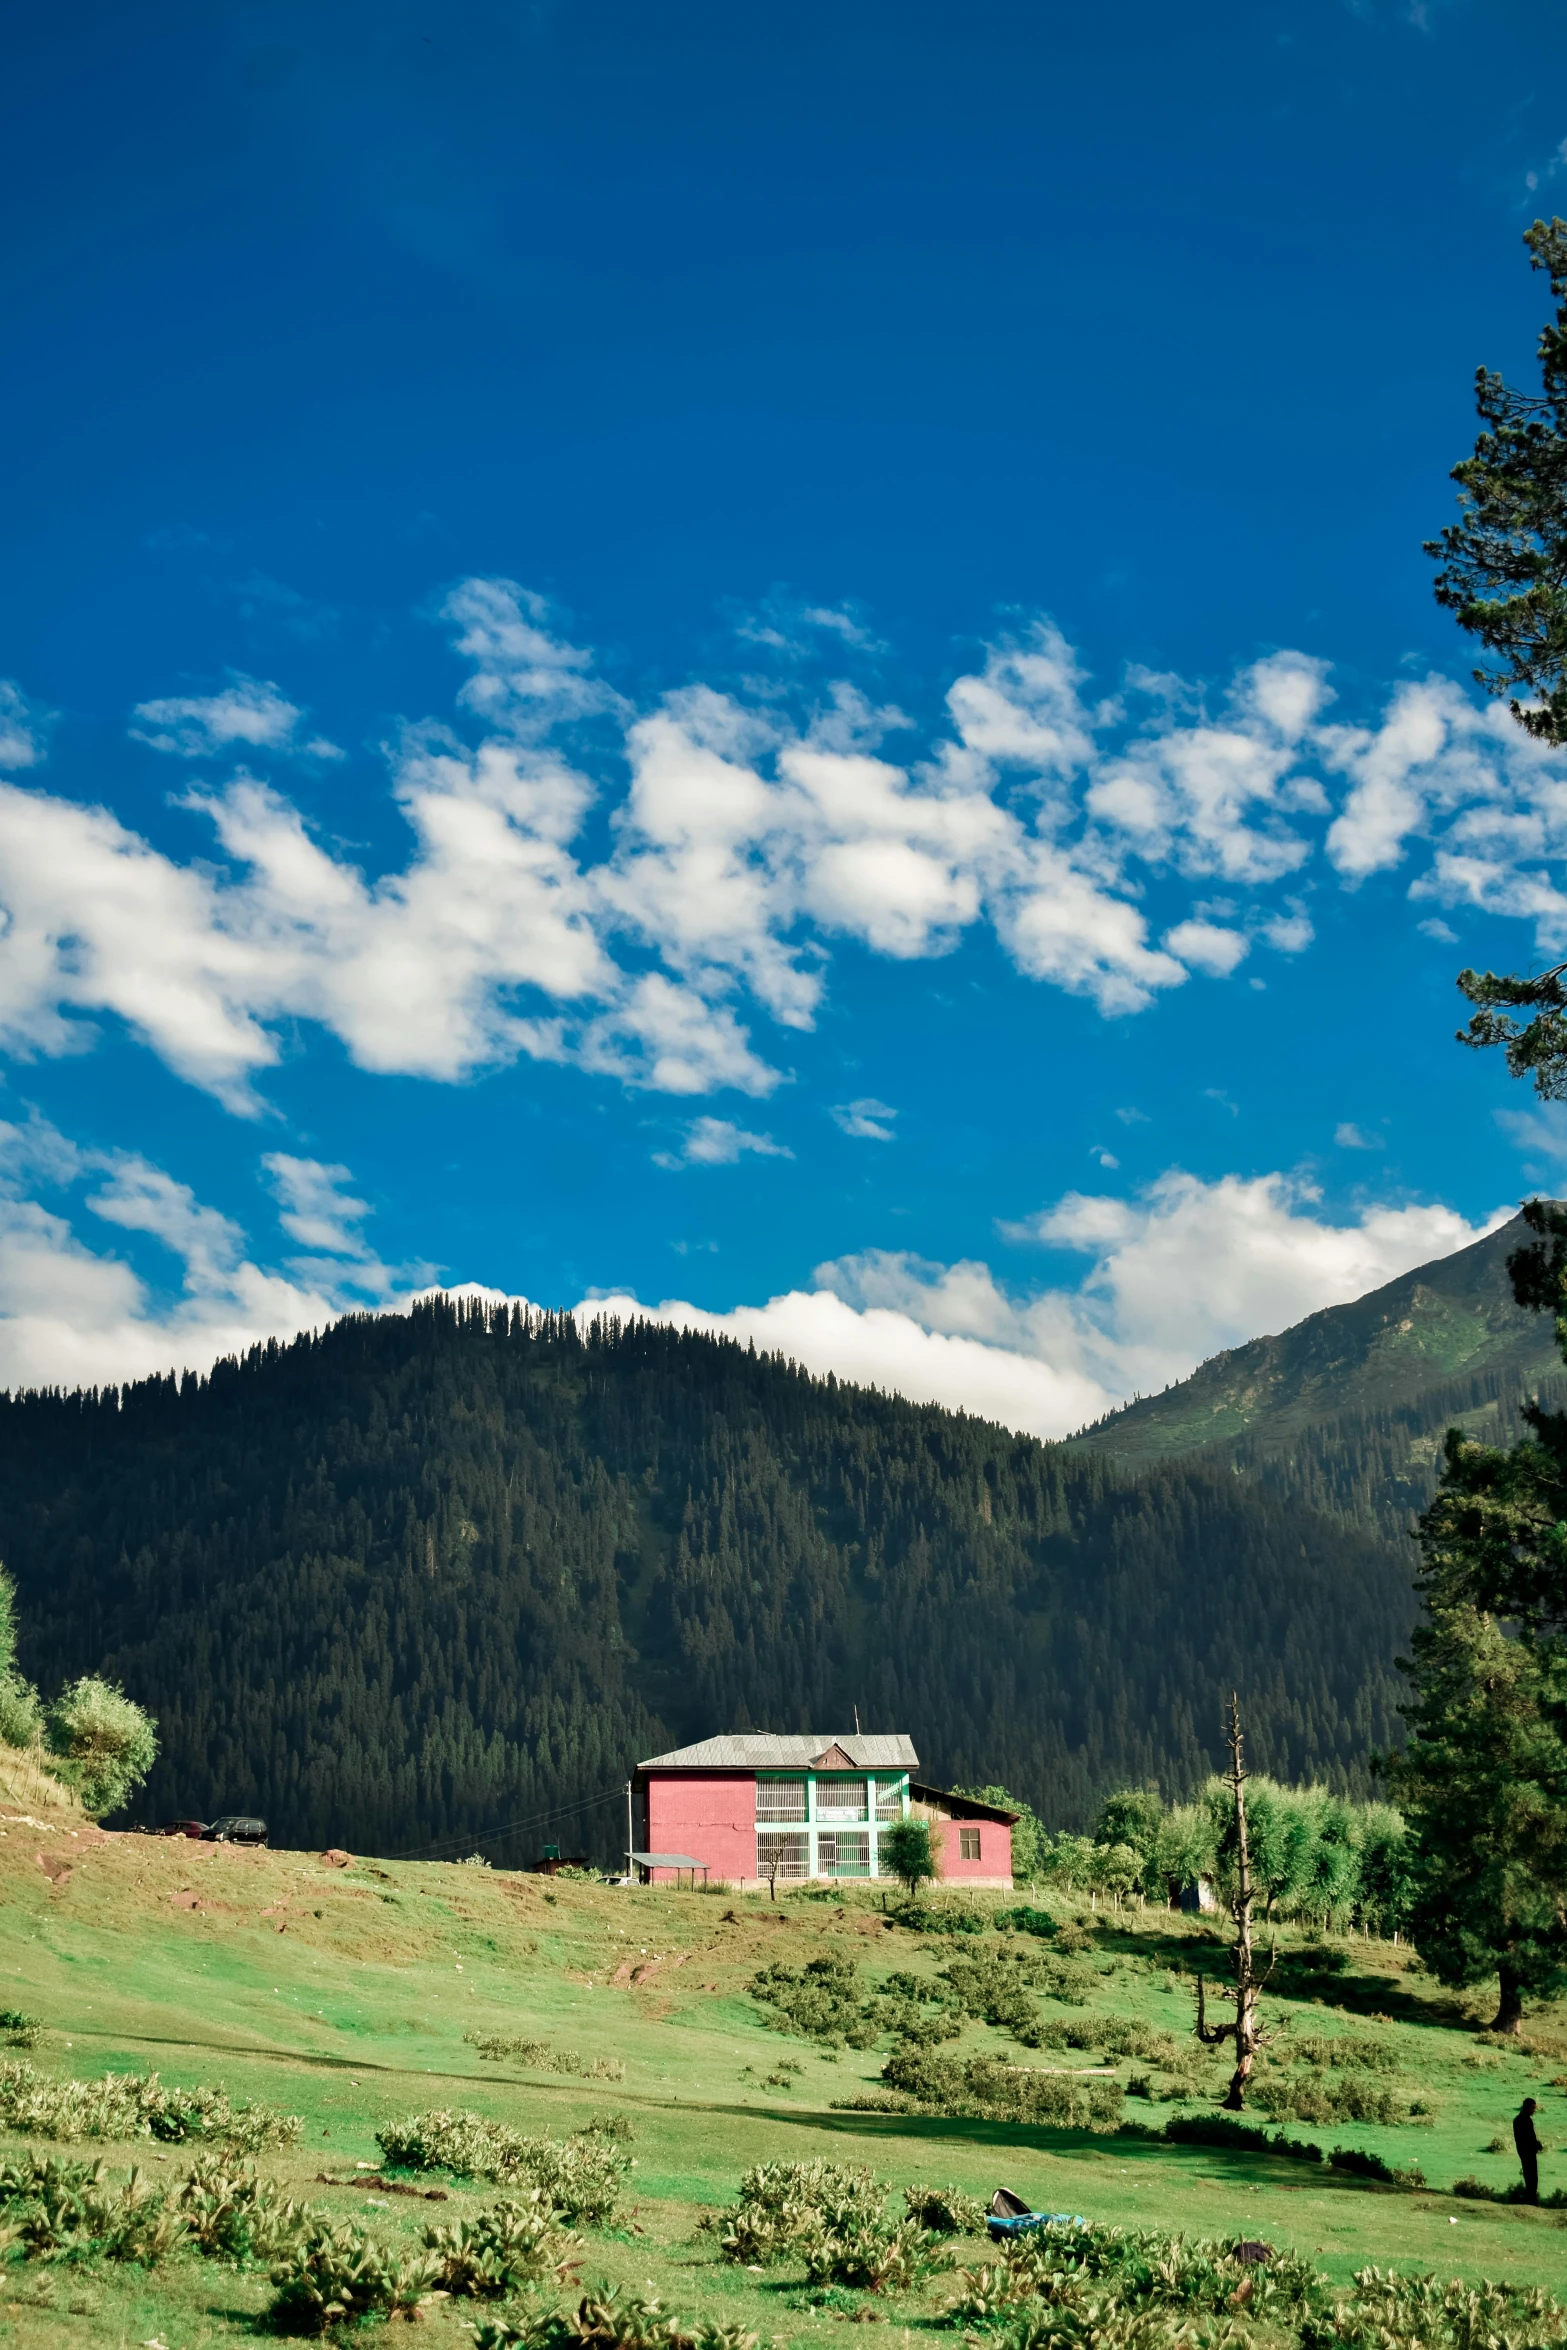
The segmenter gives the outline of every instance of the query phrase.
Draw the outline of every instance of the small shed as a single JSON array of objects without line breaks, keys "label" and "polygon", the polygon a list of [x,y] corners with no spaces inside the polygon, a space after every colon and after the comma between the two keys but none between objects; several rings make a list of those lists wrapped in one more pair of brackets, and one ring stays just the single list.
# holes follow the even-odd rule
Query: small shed
[{"label": "small shed", "polygon": [[700,1873],[705,1884],[709,1875],[708,1864],[689,1855],[632,1851],[629,1857],[642,1883],[651,1883],[655,1872],[674,1872],[677,1888],[682,1874],[689,1872],[693,1889],[695,1885],[696,1875]]}]

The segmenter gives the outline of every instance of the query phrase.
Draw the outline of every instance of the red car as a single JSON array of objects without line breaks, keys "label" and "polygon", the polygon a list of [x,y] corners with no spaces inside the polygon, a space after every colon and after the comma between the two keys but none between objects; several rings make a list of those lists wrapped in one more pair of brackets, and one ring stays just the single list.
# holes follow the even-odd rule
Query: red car
[{"label": "red car", "polygon": [[163,1837],[183,1837],[193,1840],[199,1840],[205,1837],[207,1830],[206,1824],[198,1820],[177,1820],[161,1824],[155,1832]]}]

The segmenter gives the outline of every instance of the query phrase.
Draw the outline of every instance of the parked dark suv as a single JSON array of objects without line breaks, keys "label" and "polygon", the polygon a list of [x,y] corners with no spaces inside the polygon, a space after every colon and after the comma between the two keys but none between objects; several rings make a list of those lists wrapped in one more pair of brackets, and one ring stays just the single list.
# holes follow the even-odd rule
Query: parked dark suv
[{"label": "parked dark suv", "polygon": [[264,1846],[268,1840],[267,1823],[262,1819],[241,1815],[224,1815],[203,1830],[203,1840],[247,1845]]}]

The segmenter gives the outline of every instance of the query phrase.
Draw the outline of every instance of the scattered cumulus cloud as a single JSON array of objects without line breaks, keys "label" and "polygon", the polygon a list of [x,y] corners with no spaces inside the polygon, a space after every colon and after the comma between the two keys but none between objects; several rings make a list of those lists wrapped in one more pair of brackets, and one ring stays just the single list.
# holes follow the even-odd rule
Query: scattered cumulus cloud
[{"label": "scattered cumulus cloud", "polygon": [[865,1097],[853,1102],[832,1107],[829,1113],[844,1133],[854,1138],[892,1141],[895,1137],[891,1122],[899,1115],[896,1109],[872,1097]]},{"label": "scattered cumulus cloud", "polygon": [[[1348,1223],[1329,1220],[1311,1188],[1282,1175],[1201,1179],[1174,1169],[1130,1199],[1074,1191],[1002,1233],[1011,1242],[1082,1262],[1077,1278],[1029,1288],[1005,1280],[979,1259],[941,1265],[908,1252],[871,1250],[818,1265],[809,1287],[715,1314],[676,1298],[648,1308],[624,1292],[585,1298],[576,1311],[638,1316],[734,1336],[789,1355],[812,1369],[980,1414],[1045,1437],[1067,1433],[1133,1393],[1155,1391],[1216,1351],[1360,1295],[1419,1263],[1469,1244],[1511,1211],[1474,1226],[1443,1206],[1370,1207]],[[284,1238],[302,1253],[271,1266],[241,1225],[139,1154],[85,1149],[37,1117],[0,1124],[0,1385],[99,1384],[171,1369],[206,1369],[218,1357],[323,1324],[344,1310],[402,1306],[429,1290],[433,1267],[384,1265],[364,1234],[371,1212],[345,1167],[273,1152],[261,1164]],[[1552,1125],[1551,1149],[1567,1158],[1567,1141]],[[739,1137],[735,1156],[769,1137]]]},{"label": "scattered cumulus cloud", "polygon": [[[205,854],[182,859],[150,845],[109,810],[26,787],[16,770],[38,754],[38,725],[15,687],[0,692],[0,747],[10,743],[13,780],[0,786],[0,1044],[39,1054],[86,1049],[98,1020],[118,1020],[181,1075],[248,1115],[290,1025],[316,1023],[363,1069],[455,1082],[528,1055],[674,1096],[767,1095],[788,1077],[787,1038],[815,1026],[846,945],[897,962],[927,961],[986,930],[1019,973],[1123,1018],[1198,975],[1223,982],[1265,952],[1300,954],[1313,936],[1299,891],[1314,859],[1350,888],[1405,866],[1410,898],[1527,920],[1544,950],[1567,948],[1567,900],[1554,877],[1567,851],[1567,760],[1442,678],[1401,684],[1374,722],[1342,720],[1323,663],[1287,650],[1245,666],[1222,690],[1130,669],[1116,694],[1095,699],[1076,653],[1050,621],[1020,625],[948,687],[942,721],[897,758],[888,749],[910,724],[843,674],[729,689],[699,682],[634,705],[532,591],[505,579],[467,579],[436,607],[468,671],[451,716],[405,721],[387,739],[388,782],[410,842],[402,862],[372,873],[316,833],[295,800],[245,771],[244,755],[337,756],[279,684],[236,673],[217,691],[142,702],[132,732],[180,761],[240,761],[183,802],[211,831]],[[855,615],[801,606],[816,643],[849,666],[866,651]]]},{"label": "scattered cumulus cloud", "polygon": [[731,1122],[710,1116],[699,1117],[688,1128],[678,1151],[654,1153],[655,1164],[670,1170],[693,1165],[707,1166],[733,1164],[746,1155],[792,1159],[795,1153],[770,1135],[747,1130]]},{"label": "scattered cumulus cloud", "polygon": [[[199,1200],[192,1189],[136,1153],[84,1149],[36,1117],[26,1124],[0,1123],[0,1386],[99,1385],[185,1368],[201,1370],[260,1341],[321,1326],[346,1309],[405,1300],[430,1279],[430,1267],[407,1268],[401,1278],[353,1236],[362,1203],[347,1200],[336,1224],[323,1205],[347,1172],[294,1159],[267,1162],[285,1208],[282,1223],[295,1239],[311,1234],[322,1244],[315,1274],[302,1259],[285,1268],[264,1266],[238,1222]],[[134,1236],[153,1245],[152,1269],[139,1271],[116,1236]]]},{"label": "scattered cumulus cloud", "polygon": [[15,681],[0,679],[0,770],[10,772],[31,767],[44,756],[46,717],[24,694]]},{"label": "scattered cumulus cloud", "polygon": [[707,1330],[784,1352],[807,1367],[979,1414],[1043,1437],[1065,1435],[1136,1393],[1156,1392],[1214,1353],[1364,1294],[1419,1264],[1467,1245],[1507,1218],[1509,1207],[1476,1226],[1443,1206],[1374,1207],[1344,1225],[1323,1217],[1316,1193],[1280,1174],[1204,1180],[1173,1170],[1131,1200],[1074,1192],[1003,1235],[1084,1258],[1086,1270],[1074,1284],[1022,1292],[978,1260],[942,1265],[899,1251],[869,1251],[818,1266],[811,1286],[717,1314],[676,1299],[648,1308],[626,1293],[586,1301],[578,1313],[639,1314],[680,1327]]},{"label": "scattered cumulus cloud", "polygon": [[1379,1138],[1366,1135],[1358,1125],[1347,1121],[1339,1124],[1335,1129],[1334,1140],[1336,1146],[1345,1149],[1363,1151],[1380,1151],[1384,1146]]},{"label": "scattered cumulus cloud", "polygon": [[341,758],[341,750],[323,738],[302,739],[298,731],[303,712],[273,684],[230,671],[227,685],[212,695],[155,699],[136,706],[131,735],[155,750],[184,759],[206,759],[234,745],[256,750],[302,751],[313,757]]}]

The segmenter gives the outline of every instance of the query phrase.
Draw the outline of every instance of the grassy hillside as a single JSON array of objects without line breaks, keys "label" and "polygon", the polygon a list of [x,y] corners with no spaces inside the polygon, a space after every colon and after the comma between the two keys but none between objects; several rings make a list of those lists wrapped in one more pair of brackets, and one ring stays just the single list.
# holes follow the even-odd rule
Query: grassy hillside
[{"label": "grassy hillside", "polygon": [[151,1381],[117,1394],[0,1398],[0,1552],[19,1580],[24,1668],[49,1691],[82,1670],[108,1670],[158,1717],[162,1751],[140,1817],[260,1811],[281,1840],[411,1853],[439,1839],[482,1839],[491,1859],[535,1858],[542,1831],[493,1832],[574,1805],[569,1833],[606,1861],[618,1850],[623,1780],[639,1757],[727,1728],[814,1729],[852,1720],[908,1732],[938,1782],[1003,1779],[1052,1822],[1078,1824],[1107,1786],[1153,1776],[1180,1788],[1219,1761],[1221,1694],[1240,1688],[1260,1767],[1364,1789],[1365,1749],[1397,1735],[1395,1657],[1413,1613],[1409,1560],[1376,1536],[1199,1464],[1129,1475],[1098,1458],[804,1373],[726,1342],[644,1326],[594,1331],[440,1306],[356,1321],[181,1382]]},{"label": "grassy hillside", "polygon": [[1505,1260],[1529,1235],[1517,1218],[1482,1242],[1412,1272],[1352,1303],[1326,1310],[1285,1331],[1220,1354],[1160,1395],[1140,1399],[1087,1430],[1072,1443],[1133,1471],[1148,1471],[1176,1461],[1211,1463],[1316,1511],[1402,1544],[1409,1526],[1431,1497],[1445,1429],[1458,1424],[1486,1442],[1509,1443],[1520,1430],[1520,1403],[1532,1395],[1557,1404],[1567,1399],[1567,1381],[1548,1318],[1521,1311],[1512,1300]]},{"label": "grassy hillside", "polygon": [[[950,2278],[883,2300],[841,2290],[813,2309],[798,2265],[754,2272],[724,2265],[696,2224],[703,2206],[731,2201],[748,2164],[819,2156],[868,2164],[891,2185],[955,2183],[983,2197],[1004,2182],[1037,2204],[1102,2222],[1261,2238],[1300,2250],[1338,2281],[1368,2260],[1533,2281],[1567,2292],[1567,2235],[1554,2213],[1457,2200],[1442,2191],[1463,2174],[1505,2184],[1510,2159],[1486,2151],[1526,2090],[1541,2098],[1546,2145],[1562,2145],[1567,2017],[1539,2019],[1524,2051],[1490,2047],[1401,1951],[1375,1943],[1309,1944],[1287,1936],[1271,2013],[1293,2041],[1374,2040],[1397,2068],[1381,2078],[1431,2112],[1389,2126],[1288,2124],[1294,2136],[1377,2150],[1396,2168],[1419,2163],[1430,2189],[1379,2188],[1324,2167],[1127,2135],[846,2110],[844,2100],[878,2094],[887,2047],[835,2049],[777,2032],[747,1986],[761,1965],[831,1954],[853,1959],[865,1989],[896,1971],[933,1983],[954,1956],[1002,1951],[1005,1936],[933,1934],[890,1923],[869,1889],[847,1898],[709,1896],[507,1876],[465,1866],[326,1862],[314,1854],[197,1847],[60,1825],[42,1830],[0,1806],[0,1986],[48,2030],[27,2058],[49,2077],[156,2068],[173,2085],[215,2084],[303,2116],[303,2142],[261,2159],[264,2172],[387,2242],[416,2248],[422,2228],[492,2203],[494,2191],[441,2174],[408,2182],[447,2193],[441,2206],[379,2187],[325,2184],[379,2163],[376,2129],[431,2106],[467,2109],[557,2137],[610,2110],[630,2120],[636,2164],[618,2227],[586,2238],[583,2274],[656,2290],[674,2312],[739,2323],[765,2340],[825,2345],[857,2307],[927,2333],[952,2294]],[[21,2262],[13,2245],[0,2289],[0,2339],[24,2350],[158,2340],[174,2350],[253,2339],[267,2280],[185,2256],[152,2275],[103,2263]],[[1216,1957],[1197,1922],[1153,1914],[1088,1922],[1075,2005],[1037,1993],[1041,2014],[1086,2029],[1082,2051],[1025,2051],[1004,2031],[969,2022],[954,2052],[1172,2084],[1156,2061],[1097,2062],[1119,2023],[1187,2047],[1192,1961]],[[625,2070],[623,2079],[588,2079],[479,2059],[468,2033],[509,2035]],[[142,2142],[55,2150],[104,2154],[118,2177],[134,2159],[159,2186],[181,2177],[190,2148]],[[1210,2064],[1182,2103],[1127,2098],[1125,2111],[1156,2131],[1174,2111],[1206,2111],[1219,2075]],[[432,2310],[429,2340],[466,2344],[471,2304]],[[1565,2154],[1546,2156],[1544,2187],[1567,2183]],[[0,2132],[0,2158],[46,2142]],[[938,2327],[931,2338],[959,2350],[961,2329]]]},{"label": "grassy hillside", "polygon": [[1515,1306],[1507,1280],[1506,1259],[1530,1235],[1517,1217],[1481,1242],[1411,1272],[1353,1302],[1324,1310],[1287,1330],[1221,1353],[1159,1396],[1142,1398],[1098,1423],[1080,1439],[1122,1461],[1139,1465],[1209,1450],[1227,1450],[1247,1438],[1256,1456],[1285,1448],[1320,1419],[1416,1409],[1430,1394],[1453,1398],[1471,1384],[1502,1397],[1527,1393],[1562,1372],[1549,1321]]}]

